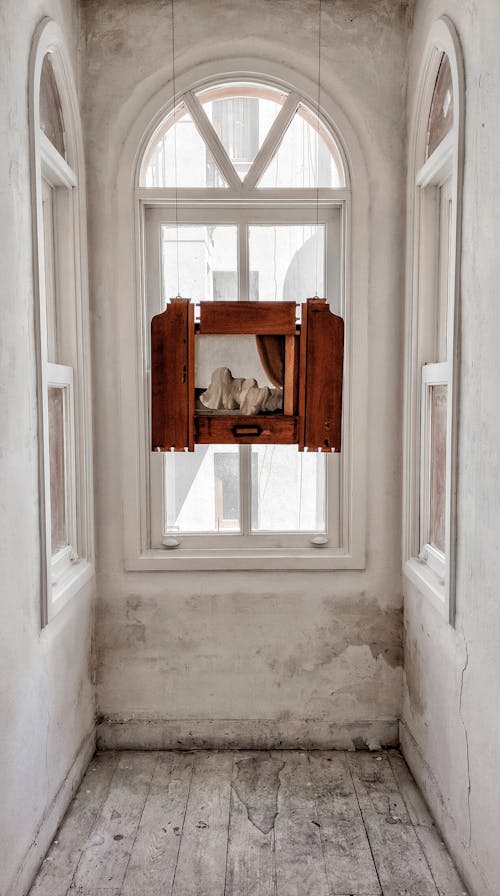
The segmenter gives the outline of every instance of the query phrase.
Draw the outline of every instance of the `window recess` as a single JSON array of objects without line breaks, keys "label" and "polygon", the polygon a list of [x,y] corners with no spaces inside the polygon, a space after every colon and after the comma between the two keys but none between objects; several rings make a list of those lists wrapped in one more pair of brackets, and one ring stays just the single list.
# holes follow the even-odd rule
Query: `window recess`
[{"label": "window recess", "polygon": [[[299,402],[301,307],[307,296],[328,295],[324,319],[345,318],[347,342],[352,321],[345,296],[349,279],[350,197],[344,158],[331,129],[295,93],[281,87],[244,80],[206,86],[178,97],[175,108],[153,132],[142,158],[136,191],[139,217],[143,328],[140,351],[144,381],[140,396],[140,477],[134,524],[127,527],[127,568],[312,568],[351,567],[363,562],[364,515],[353,531],[353,504],[362,500],[353,490],[349,380],[353,371],[346,361],[342,423],[346,453],[328,453],[328,447],[339,447],[338,437],[324,432],[305,431],[305,408]],[[152,362],[151,321],[181,314],[171,296],[188,296],[186,320],[178,321],[186,337],[186,377],[191,378],[190,394],[171,418],[172,434],[158,432],[151,410],[151,393],[168,395],[167,378],[159,390]],[[226,366],[234,378],[252,378],[271,391],[283,388],[283,397],[265,413],[241,414],[241,408],[200,408],[201,395],[210,390],[212,372]],[[254,314],[282,314],[288,302],[294,310],[290,332],[207,332],[204,326],[218,306],[255,306]],[[288,359],[288,387],[281,384],[272,358]],[[273,337],[284,347],[276,353],[265,344]],[[299,443],[315,448],[299,452]],[[172,174],[178,159],[177,185]],[[331,400],[330,383],[323,393]]]}]

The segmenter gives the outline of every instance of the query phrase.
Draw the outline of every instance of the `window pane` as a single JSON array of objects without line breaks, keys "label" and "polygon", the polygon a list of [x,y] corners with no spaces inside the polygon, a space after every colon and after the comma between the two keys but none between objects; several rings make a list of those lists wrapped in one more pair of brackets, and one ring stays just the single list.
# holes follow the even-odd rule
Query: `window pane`
[{"label": "window pane", "polygon": [[162,232],[163,297],[165,303],[172,297],[179,294],[194,301],[238,298],[237,255],[237,226],[187,225],[163,225]]},{"label": "window pane", "polygon": [[442,552],[445,553],[445,517],[446,495],[446,441],[447,419],[447,385],[435,385],[430,387],[430,424],[431,428],[430,461],[430,495],[429,518],[429,543]]},{"label": "window pane", "polygon": [[[162,129],[161,136],[146,156],[145,187],[172,188],[176,186],[197,188],[204,187],[227,186],[218,169],[209,150],[206,146],[185,106],[181,104]],[[213,180],[217,172],[216,181]]]},{"label": "window pane", "polygon": [[59,153],[65,158],[65,151],[64,130],[60,97],[49,54],[44,57],[41,73],[39,109],[41,129]]},{"label": "window pane", "polygon": [[296,446],[274,445],[253,445],[252,450],[252,531],[290,532],[294,531],[325,532],[325,455],[306,452],[299,452]]},{"label": "window pane", "polygon": [[240,503],[239,453],[238,446],[228,445],[197,445],[193,453],[168,453],[164,456],[165,478],[166,531],[170,533],[210,533],[222,531],[239,531]]},{"label": "window pane", "polygon": [[49,459],[50,463],[50,493],[51,515],[51,547],[53,555],[66,546],[68,542],[66,511],[65,453],[65,423],[64,388],[49,386],[48,392]]},{"label": "window pane", "polygon": [[49,362],[57,363],[58,359],[57,342],[56,276],[55,263],[55,245],[54,222],[55,189],[44,179],[42,179],[43,238],[45,285],[46,326],[47,336],[47,358]]},{"label": "window pane", "polygon": [[430,156],[453,126],[453,92],[451,70],[448,56],[443,53],[434,90],[429,117],[427,134],[426,153],[426,159]]},{"label": "window pane", "polygon": [[201,92],[198,97],[203,106],[239,176],[243,180],[248,171],[272,124],[286,99],[286,93],[272,88],[249,84],[227,84]]},{"label": "window pane", "polygon": [[345,185],[342,162],[336,144],[331,136],[318,120],[317,116],[304,106],[300,106],[298,111],[292,120],[277,151],[259,182],[259,186],[267,188],[278,187],[310,188],[315,187],[337,188]]},{"label": "window pane", "polygon": [[271,301],[287,300],[302,301],[316,293],[324,295],[325,239],[325,225],[292,225],[260,226],[249,226],[250,298]]}]

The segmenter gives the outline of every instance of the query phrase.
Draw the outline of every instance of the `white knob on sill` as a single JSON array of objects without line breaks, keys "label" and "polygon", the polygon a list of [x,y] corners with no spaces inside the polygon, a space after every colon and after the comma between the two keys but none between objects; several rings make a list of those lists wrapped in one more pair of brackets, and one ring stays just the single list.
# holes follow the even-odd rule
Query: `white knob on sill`
[{"label": "white knob on sill", "polygon": [[163,538],[163,546],[167,549],[171,550],[175,549],[180,546],[180,541],[176,538],[172,536]]},{"label": "white knob on sill", "polygon": [[328,544],[329,538],[325,535],[317,535],[310,539],[310,544],[316,547],[322,547]]}]

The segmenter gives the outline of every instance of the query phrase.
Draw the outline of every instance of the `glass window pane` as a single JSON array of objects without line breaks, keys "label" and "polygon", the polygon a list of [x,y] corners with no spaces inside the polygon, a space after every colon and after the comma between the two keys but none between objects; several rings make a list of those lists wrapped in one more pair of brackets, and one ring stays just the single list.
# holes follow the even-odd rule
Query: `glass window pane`
[{"label": "glass window pane", "polygon": [[260,187],[269,188],[278,187],[310,188],[314,187],[337,188],[345,185],[342,161],[337,147],[329,132],[322,126],[316,115],[304,106],[300,106],[285,134],[281,143],[259,183]]},{"label": "glass window pane", "polygon": [[452,78],[449,59],[447,55],[443,54],[438,72],[431,105],[428,124],[426,150],[426,159],[430,156],[453,126],[453,118],[454,112]]},{"label": "glass window pane", "polygon": [[280,445],[252,445],[252,530],[256,532],[268,531],[273,532],[325,532],[325,455],[319,453],[299,452],[296,446]]},{"label": "glass window pane", "polygon": [[43,59],[41,74],[39,106],[40,122],[41,129],[59,153],[66,158],[63,121],[60,97],[49,53]]},{"label": "glass window pane", "polygon": [[286,98],[286,93],[272,88],[250,84],[226,84],[206,90],[197,95],[203,106],[239,176],[243,180]]},{"label": "glass window pane", "polygon": [[45,295],[47,342],[47,358],[49,362],[57,363],[58,359],[57,342],[56,280],[55,259],[54,209],[55,201],[55,190],[46,180],[42,179],[43,240],[45,283]]},{"label": "glass window pane", "polygon": [[212,533],[224,530],[238,532],[240,528],[240,496],[239,451],[238,446],[228,445],[197,445],[192,453],[168,453],[164,455],[165,478],[166,532],[171,533]]},{"label": "glass window pane", "polygon": [[161,231],[164,302],[179,294],[194,301],[209,300],[238,299],[237,252],[237,226],[187,225],[163,225]]},{"label": "glass window pane", "polygon": [[145,187],[171,188],[175,187],[184,188],[223,187],[227,186],[209,150],[199,133],[186,107],[182,103],[163,127],[160,137],[147,154],[145,160]]},{"label": "glass window pane", "polygon": [[51,547],[53,555],[66,546],[68,542],[66,511],[65,451],[65,423],[64,388],[49,385],[48,393],[49,460],[50,464],[50,494],[51,516]]},{"label": "glass window pane", "polygon": [[325,290],[324,274],[325,262],[325,225],[278,225],[274,226],[256,225],[249,228],[250,299],[273,301],[285,300],[302,301],[316,293],[321,296]]},{"label": "glass window pane", "polygon": [[445,517],[446,495],[446,441],[447,419],[447,386],[442,384],[430,386],[430,495],[429,518],[429,542],[441,552],[445,553]]}]

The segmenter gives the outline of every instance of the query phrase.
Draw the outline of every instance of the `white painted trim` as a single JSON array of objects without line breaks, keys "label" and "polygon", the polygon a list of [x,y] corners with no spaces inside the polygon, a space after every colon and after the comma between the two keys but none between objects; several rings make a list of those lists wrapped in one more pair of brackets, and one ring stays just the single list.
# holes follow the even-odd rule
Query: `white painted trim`
[{"label": "white painted trim", "polygon": [[84,739],[75,756],[54,797],[45,810],[43,815],[38,824],[26,854],[16,873],[13,881],[6,891],[5,896],[26,896],[64,816],[80,785],[89,764],[95,752],[96,744],[96,733],[94,728]]},{"label": "white painted trim", "polygon": [[[79,106],[73,74],[62,31],[56,22],[45,17],[36,28],[32,42],[29,67],[29,119],[31,155],[33,241],[33,261],[36,348],[37,360],[40,522],[41,554],[41,625],[45,625],[63,603],[78,593],[93,573],[93,519],[91,389],[86,211],[84,174],[85,170]],[[49,504],[47,486],[48,469],[47,366],[42,196],[42,174],[56,187],[67,190],[70,197],[69,221],[73,236],[71,249],[64,261],[72,266],[71,293],[67,299],[74,305],[74,321],[71,350],[74,379],[76,486],[77,517],[76,522],[76,538],[81,564],[75,565],[60,594],[53,603],[49,581],[51,565]],[[51,53],[51,59],[60,96],[64,123],[67,160],[63,159],[40,129],[39,112],[40,79],[43,60],[47,53]]]},{"label": "white painted trim", "polygon": [[[126,569],[172,569],[179,560],[179,550],[150,554],[149,500],[147,496],[148,460],[142,450],[145,422],[142,414],[148,394],[147,384],[139,373],[147,347],[145,288],[142,260],[145,251],[141,205],[147,197],[173,203],[173,191],[147,191],[139,187],[140,161],[151,142],[152,136],[172,108],[172,84],[167,82],[153,95],[146,95],[147,85],[132,95],[118,118],[112,144],[122,148],[117,162],[114,216],[116,222],[114,266],[116,277],[112,298],[118,328],[117,339],[121,382],[120,427],[117,438],[120,454],[124,518],[124,564]],[[338,103],[324,90],[322,120],[335,136],[346,172],[355,185],[354,191],[319,191],[320,201],[332,199],[332,194],[345,201],[344,244],[352,247],[343,275],[347,294],[355,296],[346,325],[346,376],[351,383],[351,392],[345,396],[345,408],[350,423],[344,429],[345,477],[342,483],[345,510],[340,521],[343,548],[341,555],[327,556],[323,549],[306,554],[306,568],[338,568],[363,569],[365,565],[366,521],[368,339],[368,273],[369,251],[368,210],[369,183],[362,151],[356,135]],[[191,70],[177,73],[176,96],[216,82],[247,79],[263,80],[300,95],[305,103],[315,108],[315,85],[302,74],[263,60],[238,60],[237,70],[228,59],[204,64]],[[197,561],[201,569],[238,567],[239,557],[216,559],[199,554]],[[283,206],[300,206],[298,195],[290,201],[290,191],[259,191],[258,203],[285,199]],[[180,208],[200,198],[199,194],[182,190]],[[293,557],[271,559],[278,568],[295,568]],[[263,558],[252,559],[253,568],[267,568]],[[309,195],[301,191],[301,195],[314,202],[317,191],[311,190]],[[228,194],[218,190],[218,196],[222,203]],[[296,558],[297,569],[305,558]],[[190,558],[187,566],[194,568]]]},{"label": "white painted trim", "polygon": [[[436,587],[418,559],[420,488],[420,366],[428,358],[423,358],[419,333],[424,304],[422,296],[422,273],[426,248],[424,213],[421,191],[442,183],[451,171],[453,216],[450,226],[453,244],[449,275],[453,288],[450,305],[447,345],[447,358],[450,368],[448,384],[449,415],[447,449],[449,461],[448,492],[445,600],[439,599],[437,605],[453,626],[455,618],[456,520],[456,504],[458,453],[458,422],[460,279],[464,138],[464,119],[465,85],[462,55],[458,35],[450,19],[446,15],[435,22],[430,30],[423,55],[410,117],[407,210],[406,312],[405,355],[405,417],[403,481],[403,573],[418,587],[422,594],[434,600]],[[452,129],[429,159],[425,162],[425,137],[432,95],[442,52],[447,54],[450,61],[454,99],[454,121]]]}]

